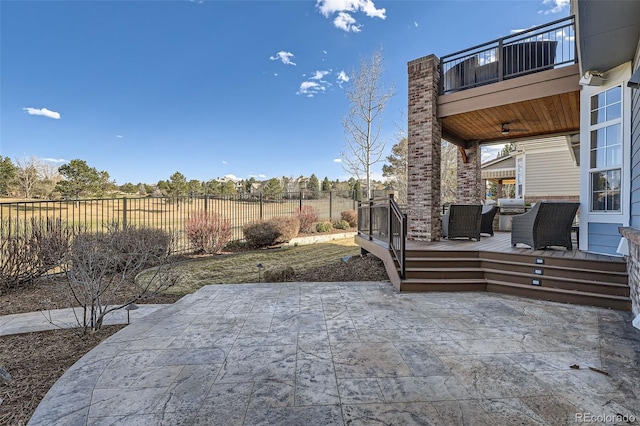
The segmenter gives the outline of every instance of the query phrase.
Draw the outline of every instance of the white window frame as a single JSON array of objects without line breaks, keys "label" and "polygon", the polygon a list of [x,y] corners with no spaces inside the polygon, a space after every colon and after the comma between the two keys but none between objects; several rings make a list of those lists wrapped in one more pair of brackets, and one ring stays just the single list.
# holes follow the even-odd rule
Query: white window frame
[{"label": "white window frame", "polygon": [[[589,107],[590,117],[593,110],[591,109],[592,99],[615,88],[620,89],[620,106],[620,115],[619,117],[593,124],[591,124],[591,116],[588,123],[589,137],[589,161],[588,165],[589,169],[589,191],[590,195],[589,202],[589,208],[592,213],[611,213],[618,214],[622,212],[623,177],[624,161],[624,154],[623,143],[625,131],[623,122],[625,93],[621,84],[607,87],[593,94],[589,98]],[[620,180],[619,197],[619,209],[595,209],[593,201],[594,196],[593,179],[593,175],[597,173],[608,172],[614,172],[619,171]],[[620,126],[620,138],[615,145],[611,145],[599,148],[604,151],[606,158],[608,154],[608,149],[614,146],[619,146],[621,152],[620,157],[620,162],[617,164],[606,164],[600,167],[591,165],[591,154],[594,150],[591,145],[592,133],[604,129],[615,126]],[[606,109],[614,104],[600,105],[600,109]]]},{"label": "white window frame", "polygon": [[[605,72],[606,78],[602,86],[582,86],[580,98],[580,118],[581,122],[580,135],[580,179],[581,183],[580,192],[581,209],[580,216],[580,250],[588,251],[589,243],[589,223],[606,223],[628,225],[630,216],[630,184],[631,166],[630,162],[631,148],[631,90],[625,85],[631,74],[631,63],[628,62]],[[591,211],[591,139],[591,97],[596,94],[618,85],[622,85],[622,149],[620,197],[620,211]]]}]

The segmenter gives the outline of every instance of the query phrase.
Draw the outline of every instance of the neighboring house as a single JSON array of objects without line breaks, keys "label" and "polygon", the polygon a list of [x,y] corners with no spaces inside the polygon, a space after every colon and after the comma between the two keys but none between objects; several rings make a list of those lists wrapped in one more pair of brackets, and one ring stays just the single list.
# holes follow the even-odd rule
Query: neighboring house
[{"label": "neighboring house", "polygon": [[[571,146],[571,138],[562,136],[549,138],[516,141],[515,150],[509,154],[481,164],[481,180],[495,183],[498,188],[498,194],[502,193],[500,189],[503,184],[515,184],[515,198],[522,198],[527,203],[534,203],[543,200],[562,200],[579,201],[580,193],[580,169]],[[495,198],[504,198],[501,195]]]}]

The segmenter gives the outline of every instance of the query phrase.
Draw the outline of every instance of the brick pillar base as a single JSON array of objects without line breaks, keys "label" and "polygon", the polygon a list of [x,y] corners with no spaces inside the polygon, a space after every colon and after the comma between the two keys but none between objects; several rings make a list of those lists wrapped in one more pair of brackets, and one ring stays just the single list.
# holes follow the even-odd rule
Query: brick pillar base
[{"label": "brick pillar base", "polygon": [[408,182],[407,205],[408,230],[407,235],[409,240],[430,241],[436,241],[440,239],[442,229],[440,208],[441,179],[440,175],[441,163],[441,124],[436,115],[436,106],[440,79],[438,58],[431,55],[408,63]]},{"label": "brick pillar base", "polygon": [[457,174],[457,203],[464,204],[479,204],[485,197],[483,193],[481,182],[481,149],[479,144],[475,144],[471,147],[465,149],[467,163],[463,162],[462,155],[458,155]]}]

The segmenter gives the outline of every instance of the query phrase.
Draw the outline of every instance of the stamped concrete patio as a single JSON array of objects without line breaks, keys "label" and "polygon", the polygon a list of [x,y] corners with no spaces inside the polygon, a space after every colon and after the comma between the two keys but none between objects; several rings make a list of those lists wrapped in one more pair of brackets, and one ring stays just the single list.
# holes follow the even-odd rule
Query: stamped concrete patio
[{"label": "stamped concrete patio", "polygon": [[210,425],[235,424],[258,425],[420,424],[451,425],[572,424],[595,419],[603,423],[637,424],[640,413],[640,331],[631,326],[631,313],[596,308],[566,305],[488,293],[397,293],[389,282],[372,283],[305,283],[226,285],[209,286],[132,324],[109,338],[75,364],[51,389],[30,421],[30,425]]}]

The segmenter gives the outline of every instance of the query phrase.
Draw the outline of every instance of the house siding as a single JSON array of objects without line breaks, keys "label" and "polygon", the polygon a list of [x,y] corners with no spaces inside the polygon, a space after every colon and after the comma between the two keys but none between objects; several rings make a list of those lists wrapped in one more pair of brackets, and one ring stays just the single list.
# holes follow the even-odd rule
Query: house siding
[{"label": "house siding", "polygon": [[589,238],[588,249],[590,252],[618,256],[617,249],[620,241],[619,228],[623,226],[622,223],[600,223],[590,222],[588,225]]},{"label": "house siding", "polygon": [[565,137],[557,137],[532,141],[518,142],[518,149],[523,151],[526,159],[525,192],[525,198],[527,202],[536,202],[542,200],[565,200],[578,201],[580,192],[580,168],[574,162]]},{"label": "house siding", "polygon": [[640,228],[640,89],[632,90],[632,106],[631,129],[631,208],[630,225],[636,228]]}]

